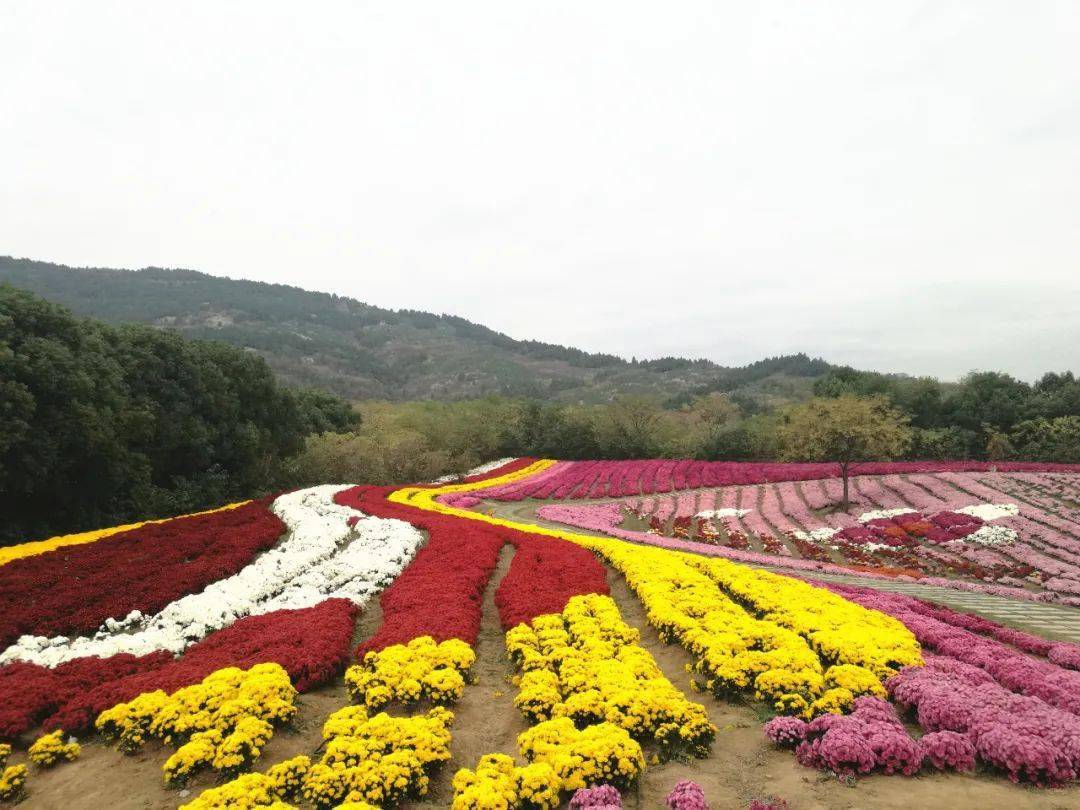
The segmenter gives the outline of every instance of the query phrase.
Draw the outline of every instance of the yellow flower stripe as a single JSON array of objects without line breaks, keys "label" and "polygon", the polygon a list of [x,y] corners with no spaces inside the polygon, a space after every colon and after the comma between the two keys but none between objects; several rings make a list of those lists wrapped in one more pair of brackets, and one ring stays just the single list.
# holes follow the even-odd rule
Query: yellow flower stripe
[{"label": "yellow flower stripe", "polygon": [[703,706],[687,699],[663,674],[651,655],[639,645],[640,633],[623,621],[616,604],[609,596],[593,594],[572,597],[561,614],[543,615],[506,633],[507,652],[523,671],[515,704],[533,722],[568,716],[579,726],[609,721],[639,739],[655,739],[660,745],[663,760],[684,752],[705,757],[716,732]]},{"label": "yellow flower stripe", "polygon": [[168,518],[151,520],[99,529],[80,533],[66,535],[0,548],[0,566],[21,558],[35,556],[64,547],[91,543],[119,533],[142,527],[146,525],[162,523],[181,518],[198,516],[235,509],[251,502],[247,500],[211,509]]},{"label": "yellow flower stripe", "polygon": [[21,797],[25,786],[27,775],[27,767],[22,764],[13,765],[5,767],[12,750],[9,744],[0,743],[0,802],[14,802]]},{"label": "yellow flower stripe", "polygon": [[324,810],[345,803],[365,802],[378,806],[396,806],[407,798],[421,797],[427,793],[430,771],[450,758],[452,712],[442,707],[433,708],[423,715],[408,717],[391,716],[384,712],[368,717],[363,706],[349,706],[331,715],[323,729],[326,746],[321,762],[311,765],[303,779],[302,796],[318,810]]},{"label": "yellow flower stripe", "polygon": [[272,735],[274,724],[285,724],[295,716],[297,709],[294,703],[297,694],[285,670],[277,663],[262,663],[246,671],[233,667],[216,670],[201,682],[167,695],[161,690],[141,694],[129,702],[119,704],[101,713],[96,720],[96,728],[107,741],[118,741],[121,749],[127,753],[138,751],[149,736],[160,738],[167,744],[180,746],[163,767],[165,782],[171,785],[182,784],[200,768],[209,766],[229,776],[250,767]]},{"label": "yellow flower stripe", "polygon": [[[698,657],[697,667],[714,693],[753,688],[760,698],[772,700],[775,710],[809,716],[846,709],[858,694],[881,694],[881,682],[901,666],[922,664],[919,644],[907,628],[887,615],[858,606],[830,592],[787,577],[727,561],[663,549],[645,547],[571,531],[524,524],[440,503],[435,498],[448,492],[466,492],[500,485],[540,473],[556,462],[544,459],[509,475],[481,481],[435,488],[408,487],[391,493],[389,500],[449,515],[570,541],[594,551],[623,573],[650,613],[650,621],[671,640],[678,640]],[[703,616],[698,604],[708,607]]]},{"label": "yellow flower stripe", "polygon": [[0,802],[14,802],[20,798],[24,790],[27,778],[27,767],[23,763],[4,768],[0,777]]},{"label": "yellow flower stripe", "polygon": [[646,766],[639,740],[656,739],[664,761],[683,752],[706,757],[716,732],[702,705],[690,701],[664,676],[652,656],[639,645],[639,632],[624,622],[614,601],[608,596],[593,594],[572,597],[561,614],[543,615],[506,632],[507,655],[522,669],[515,704],[535,726],[518,736],[519,751],[530,763],[520,768],[506,755],[492,754],[482,757],[475,771],[461,768],[454,778],[453,810],[480,810],[488,808],[557,808],[561,792],[606,782],[626,788]]},{"label": "yellow flower stripe", "polygon": [[31,762],[43,768],[50,768],[62,760],[72,761],[78,757],[81,751],[81,746],[74,740],[69,742],[65,741],[63,729],[58,729],[50,733],[41,736],[31,745],[28,751],[28,756]]},{"label": "yellow flower stripe", "polygon": [[272,766],[264,773],[247,773],[218,787],[207,789],[191,802],[181,805],[180,810],[238,810],[242,808],[268,808],[272,810],[285,810],[294,806],[290,803],[297,799],[302,789],[304,780],[311,767],[310,757],[300,755]]},{"label": "yellow flower stripe", "polygon": [[503,754],[488,754],[481,757],[475,771],[463,768],[456,773],[452,781],[454,795],[451,806],[452,810],[509,810],[513,808],[531,807],[540,810],[559,807],[560,802],[560,783],[552,766],[546,762],[532,763],[524,767],[518,767],[510,756]]},{"label": "yellow flower stripe", "polygon": [[345,673],[345,681],[353,702],[362,704],[369,710],[375,711],[390,703],[412,704],[425,699],[437,704],[448,704],[460,698],[471,668],[475,660],[475,654],[469,645],[455,638],[437,644],[431,636],[421,636],[404,645],[393,645],[377,652],[368,652],[361,664],[350,667]]},{"label": "yellow flower stripe", "polygon": [[205,791],[184,810],[210,810],[214,808],[281,808],[301,798],[319,808],[382,805],[394,806],[403,800],[426,794],[430,769],[449,759],[451,712],[439,706],[422,715],[404,718],[375,712],[391,703],[407,709],[422,700],[443,704],[459,699],[476,656],[471,647],[456,638],[438,644],[428,635],[366,654],[363,663],[348,668],[344,680],[354,703],[330,714],[322,729],[325,751],[320,761],[313,764],[308,757],[294,757],[267,770],[264,774],[245,774],[221,786]]}]

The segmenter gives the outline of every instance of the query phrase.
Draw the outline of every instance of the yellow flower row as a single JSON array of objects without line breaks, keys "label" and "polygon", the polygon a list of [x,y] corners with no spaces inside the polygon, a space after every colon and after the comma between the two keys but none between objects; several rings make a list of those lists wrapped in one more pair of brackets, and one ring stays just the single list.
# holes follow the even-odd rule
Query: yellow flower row
[{"label": "yellow flower row", "polygon": [[594,594],[572,597],[562,614],[544,615],[508,631],[506,638],[508,653],[523,671],[515,703],[532,722],[567,716],[579,726],[607,722],[624,729],[636,738],[658,740],[663,760],[684,751],[696,756],[706,756],[716,731],[702,705],[688,700],[662,673],[652,656],[639,645],[639,632],[624,623],[615,602],[608,596]]},{"label": "yellow flower row", "polygon": [[0,802],[14,802],[22,797],[27,777],[27,769],[25,765],[18,764],[5,767],[12,750],[10,744],[0,743]]},{"label": "yellow flower row", "polygon": [[421,636],[403,645],[394,645],[377,652],[368,652],[361,664],[350,667],[345,673],[345,681],[353,702],[364,704],[369,710],[376,710],[390,703],[413,704],[423,699],[438,704],[452,703],[460,698],[470,670],[475,660],[475,652],[464,642],[455,638],[437,644],[430,636]]},{"label": "yellow flower row", "polygon": [[274,726],[289,722],[297,711],[294,701],[297,694],[285,670],[277,663],[263,663],[246,671],[233,667],[218,670],[199,683],[179,690],[168,696],[161,690],[141,694],[130,702],[119,704],[101,713],[96,720],[96,728],[107,741],[118,741],[121,749],[129,753],[138,750],[149,737],[155,737],[179,748],[166,762],[163,768],[166,784],[181,784],[200,768],[209,766],[226,774],[234,774],[250,767],[272,735]]},{"label": "yellow flower row", "polygon": [[28,542],[12,546],[0,548],[0,566],[18,559],[39,555],[62,547],[86,544],[126,531],[139,528],[146,525],[162,523],[182,517],[190,517],[234,509],[251,502],[243,501],[212,509],[169,518],[131,523],[79,533],[57,536],[44,540]]},{"label": "yellow flower row", "polygon": [[516,766],[510,756],[493,754],[482,756],[476,770],[460,769],[453,779],[454,796],[451,810],[551,810],[560,806],[560,793],[606,782],[621,789],[627,788],[645,768],[645,760],[639,743],[625,730],[611,723],[603,722],[578,729],[569,717],[560,717],[539,723],[518,736],[518,748],[530,764],[523,767]]},{"label": "yellow flower row", "polygon": [[529,764],[520,768],[507,755],[493,754],[482,757],[475,770],[460,769],[454,778],[453,810],[477,810],[558,807],[561,793],[604,782],[626,788],[646,767],[639,739],[657,739],[665,759],[680,750],[705,757],[716,732],[702,705],[689,701],[662,673],[652,656],[639,645],[639,632],[624,622],[614,601],[608,596],[591,594],[572,597],[562,613],[545,615],[511,629],[506,635],[507,653],[522,671],[515,704],[535,726],[518,736],[518,748]]},{"label": "yellow flower row", "polygon": [[[797,581],[729,563],[669,551],[636,547],[617,541],[596,540],[596,547],[625,577],[649,611],[649,619],[666,641],[677,641],[695,656],[695,671],[704,676],[704,686],[719,698],[751,689],[757,698],[769,701],[777,712],[807,717],[847,711],[857,697],[867,694],[885,697],[882,680],[907,663],[921,664],[917,644],[909,644],[910,634],[901,625],[898,630],[889,627],[890,618],[837,599],[838,604],[829,605],[829,593]],[[771,586],[771,610],[758,618],[747,595],[760,591]],[[818,635],[844,636],[843,657],[829,654],[830,647],[817,648]],[[837,625],[827,630],[813,617],[827,616],[834,610]]]},{"label": "yellow flower row", "polygon": [[310,757],[301,755],[274,765],[264,773],[248,773],[222,785],[205,791],[192,801],[180,806],[180,810],[246,810],[250,808],[271,808],[278,810],[293,807],[288,803],[297,799],[301,792],[304,779],[311,767]]},{"label": "yellow flower row", "polygon": [[65,741],[63,729],[59,729],[38,738],[30,747],[28,751],[28,758],[35,764],[46,769],[53,766],[62,760],[71,761],[78,757],[81,751],[81,747],[75,740]]},{"label": "yellow flower row", "polygon": [[425,714],[412,717],[394,717],[383,712],[368,718],[363,706],[349,706],[330,716],[322,733],[328,741],[321,762],[312,765],[303,780],[302,796],[319,810],[351,802],[365,802],[379,806],[395,806],[407,799],[421,797],[427,793],[430,770],[450,759],[451,725],[454,715],[444,707],[435,707]]},{"label": "yellow flower row", "polygon": [[904,666],[922,664],[919,644],[907,628],[896,619],[883,613],[867,609],[829,591],[792,578],[719,559],[685,555],[688,560],[718,583],[723,590],[750,608],[757,616],[800,633],[826,661],[862,666],[884,681]]},{"label": "yellow flower row", "polygon": [[451,781],[454,791],[452,810],[511,810],[515,808],[527,807],[542,810],[558,807],[560,800],[560,783],[552,766],[546,762],[532,763],[523,767],[516,766],[512,758],[504,754],[489,754],[481,757],[476,770],[460,769]]},{"label": "yellow flower row", "polygon": [[27,778],[27,769],[25,765],[21,764],[4,767],[1,761],[0,766],[3,770],[0,776],[0,802],[14,802],[20,798],[24,790]]},{"label": "yellow flower row", "polygon": [[427,793],[430,771],[450,758],[451,725],[454,715],[445,708],[435,707],[425,714],[411,717],[395,717],[382,712],[370,717],[363,705],[346,706],[330,715],[323,727],[324,753],[320,761],[314,764],[307,756],[298,756],[273,766],[264,773],[244,774],[223,785],[205,791],[180,810],[207,810],[251,808],[286,808],[292,802],[305,801],[320,810],[333,807],[360,810],[382,806],[393,807],[405,800],[421,797]]}]

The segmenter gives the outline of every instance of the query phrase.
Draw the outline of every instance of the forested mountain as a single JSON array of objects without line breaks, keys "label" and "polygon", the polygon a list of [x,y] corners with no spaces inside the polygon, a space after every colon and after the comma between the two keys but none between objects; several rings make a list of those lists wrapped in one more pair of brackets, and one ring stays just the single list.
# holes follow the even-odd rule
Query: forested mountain
[{"label": "forested mountain", "polygon": [[258,353],[289,384],[320,387],[351,398],[426,399],[451,400],[497,394],[573,403],[605,403],[619,394],[647,394],[675,404],[706,391],[725,391],[748,404],[769,405],[809,395],[812,381],[832,368],[827,362],[802,355],[766,359],[742,368],[724,368],[706,360],[670,358],[638,362],[535,341],[519,341],[459,317],[408,310],[390,311],[341,296],[306,291],[296,287],[216,277],[195,271],[148,268],[135,271],[94,268],[77,268],[0,256],[0,281],[35,293],[81,314],[114,323],[134,322],[175,329],[188,337],[220,340]]}]

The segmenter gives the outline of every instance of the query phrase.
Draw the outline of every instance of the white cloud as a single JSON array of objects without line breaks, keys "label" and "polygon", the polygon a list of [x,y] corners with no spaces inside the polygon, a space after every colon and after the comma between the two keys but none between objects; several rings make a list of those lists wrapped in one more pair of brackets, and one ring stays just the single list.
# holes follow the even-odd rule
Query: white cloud
[{"label": "white cloud", "polygon": [[731,364],[798,350],[865,367],[956,377],[971,368],[1004,368],[1025,377],[1074,364],[1080,333],[1080,117],[1078,109],[1080,18],[1070,3],[568,3],[433,2],[280,4],[9,2],[0,32],[0,156],[0,252],[85,266],[176,266],[344,293],[378,305],[454,312],[511,334],[641,357],[689,353]]}]

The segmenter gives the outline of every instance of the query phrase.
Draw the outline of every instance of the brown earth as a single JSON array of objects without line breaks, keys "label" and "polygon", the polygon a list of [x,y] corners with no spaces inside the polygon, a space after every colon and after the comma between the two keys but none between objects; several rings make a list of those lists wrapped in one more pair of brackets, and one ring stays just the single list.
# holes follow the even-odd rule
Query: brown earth
[{"label": "brown earth", "polygon": [[[681,779],[692,779],[701,785],[712,809],[746,808],[751,798],[784,797],[792,810],[879,808],[977,808],[981,810],[1038,808],[1066,810],[1080,806],[1080,786],[1050,791],[1015,786],[1002,777],[984,772],[974,775],[930,774],[912,778],[875,776],[847,783],[799,766],[789,752],[775,750],[761,734],[762,713],[751,703],[720,702],[707,695],[696,695],[719,730],[709,759],[651,765],[624,798],[625,808],[664,808],[664,796]],[[136,756],[125,756],[95,740],[89,740],[79,760],[43,772],[31,767],[27,798],[19,807],[55,810],[102,808],[121,810],[171,810],[214,784],[213,775],[203,773],[185,791],[165,790],[160,769],[170,750],[151,744]],[[514,550],[506,546],[485,595],[481,629],[476,648],[475,679],[455,708],[453,759],[433,776],[429,796],[410,808],[449,807],[452,792],[450,782],[458,767],[473,767],[483,753],[516,754],[516,736],[527,726],[513,705],[514,687],[507,681],[514,673],[504,654],[503,635],[493,597],[495,588],[508,569]],[[300,753],[315,754],[321,742],[321,727],[327,715],[349,702],[342,677],[301,697],[294,727],[278,731],[263,752],[260,769]],[[690,696],[689,655],[676,645],[665,645],[647,622],[645,610],[620,576],[609,571],[609,585],[626,621],[641,632],[641,643],[655,658],[667,677]],[[357,626],[356,642],[371,635],[382,620],[376,599],[366,607]],[[25,761],[25,755],[15,753],[11,762]]]}]

